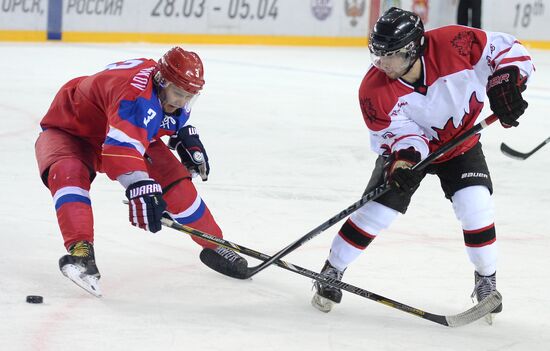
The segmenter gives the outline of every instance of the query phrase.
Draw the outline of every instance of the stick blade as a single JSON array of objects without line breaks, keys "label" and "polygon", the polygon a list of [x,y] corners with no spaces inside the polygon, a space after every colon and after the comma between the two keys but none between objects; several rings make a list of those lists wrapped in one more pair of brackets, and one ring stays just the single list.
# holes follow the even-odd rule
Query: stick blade
[{"label": "stick blade", "polygon": [[[246,279],[249,277],[248,272],[248,267],[246,263],[238,264],[230,264],[228,260],[225,259],[213,250],[207,248],[202,250],[199,257],[201,262],[213,270],[224,275],[237,279]],[[242,260],[245,262],[247,260]]]},{"label": "stick blade", "polygon": [[511,148],[507,145],[505,143],[501,143],[500,148],[501,152],[507,156],[515,159],[524,160],[530,156],[530,154],[522,153],[515,150]]},{"label": "stick blade", "polygon": [[499,292],[495,290],[491,294],[474,306],[468,310],[459,314],[451,316],[445,316],[449,327],[457,327],[465,325],[473,322],[489,314],[497,308],[502,302],[502,296]]}]

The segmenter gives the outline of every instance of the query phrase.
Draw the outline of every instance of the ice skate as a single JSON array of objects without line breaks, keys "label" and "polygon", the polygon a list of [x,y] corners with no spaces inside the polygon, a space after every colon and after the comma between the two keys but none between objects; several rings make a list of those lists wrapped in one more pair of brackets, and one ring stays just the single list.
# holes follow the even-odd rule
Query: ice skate
[{"label": "ice skate", "polygon": [[86,241],[78,241],[69,247],[69,254],[62,256],[59,260],[59,266],[62,273],[64,275],[80,287],[96,297],[100,297],[102,296],[99,284],[100,274],[95,263],[95,258],[93,246],[92,244]]},{"label": "ice skate", "polygon": [[205,248],[200,252],[200,260],[208,267],[222,274],[235,278],[242,279],[246,278],[247,274],[248,264],[247,260],[234,251],[221,246],[219,246],[215,249]]},{"label": "ice skate", "polygon": [[[312,306],[323,312],[327,313],[331,311],[332,307],[336,304],[340,303],[342,298],[342,293],[340,289],[327,285],[325,285],[317,281],[314,282],[314,287],[316,291],[311,301]],[[341,280],[343,276],[344,272],[339,270],[332,266],[328,260],[327,260],[324,265],[321,272],[322,274],[337,280]]]},{"label": "ice skate", "polygon": [[[471,296],[472,298],[476,297],[478,303],[479,302],[488,296],[492,292],[496,290],[496,273],[489,276],[483,276],[476,272],[475,273],[475,286]],[[498,313],[502,311],[502,303],[493,310],[493,311],[486,316],[485,317],[486,322],[490,325],[492,325],[494,314]]]}]

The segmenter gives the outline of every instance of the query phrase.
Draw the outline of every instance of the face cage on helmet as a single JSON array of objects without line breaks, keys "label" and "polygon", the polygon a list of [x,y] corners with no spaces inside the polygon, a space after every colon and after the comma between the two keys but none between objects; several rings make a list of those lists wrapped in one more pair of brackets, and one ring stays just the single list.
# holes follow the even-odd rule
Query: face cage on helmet
[{"label": "face cage on helmet", "polygon": [[419,48],[416,42],[414,41],[401,48],[393,51],[389,51],[375,50],[370,44],[369,47],[371,61],[375,67],[385,72],[400,75],[405,74],[410,68],[416,59]]},{"label": "face cage on helmet", "polygon": [[[200,94],[200,93],[193,94],[178,86],[174,83],[165,79],[162,75],[160,71],[155,75],[155,80],[157,81],[159,88],[164,90],[170,86],[172,86],[177,89],[176,94],[181,95],[187,95],[188,99],[184,106],[180,106],[186,111],[189,112]],[[172,103],[169,100],[168,103]]]}]

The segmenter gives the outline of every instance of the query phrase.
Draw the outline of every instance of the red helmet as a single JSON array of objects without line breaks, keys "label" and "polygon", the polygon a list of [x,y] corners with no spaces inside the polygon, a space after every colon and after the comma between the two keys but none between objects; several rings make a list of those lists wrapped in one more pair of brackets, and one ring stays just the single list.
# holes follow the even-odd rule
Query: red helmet
[{"label": "red helmet", "polygon": [[190,51],[186,51],[180,47],[174,47],[164,54],[157,64],[158,69],[164,79],[173,83],[180,88],[192,94],[197,94],[202,88],[205,82],[204,79],[204,73],[202,61],[196,53]]}]

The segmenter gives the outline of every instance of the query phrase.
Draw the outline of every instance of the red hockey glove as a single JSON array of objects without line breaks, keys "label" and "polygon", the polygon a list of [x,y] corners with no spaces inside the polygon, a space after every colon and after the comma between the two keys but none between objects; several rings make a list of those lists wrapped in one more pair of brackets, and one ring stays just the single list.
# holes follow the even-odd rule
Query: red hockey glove
[{"label": "red hockey glove", "polygon": [[388,159],[386,166],[386,178],[391,187],[400,192],[405,193],[411,193],[415,191],[424,176],[421,172],[410,169],[417,163],[421,161],[421,154],[411,147],[409,148],[396,151],[392,153]]},{"label": "red hockey glove", "polygon": [[526,89],[525,81],[527,77],[521,77],[518,66],[509,66],[497,70],[488,78],[487,89],[487,95],[489,99],[491,109],[499,119],[502,125],[506,128],[515,127],[519,125],[518,119],[529,105],[523,98],[521,93]]},{"label": "red hockey glove", "polygon": [[181,128],[177,133],[171,136],[168,145],[171,149],[176,150],[180,157],[181,161],[193,176],[200,175],[203,181],[207,181],[210,169],[207,153],[200,139],[195,127],[189,125]]},{"label": "red hockey glove", "polygon": [[132,225],[136,226],[154,233],[161,230],[161,218],[166,208],[166,204],[162,197],[162,188],[158,183],[151,179],[142,180],[132,184],[126,189],[126,196],[129,201],[129,219]]}]

